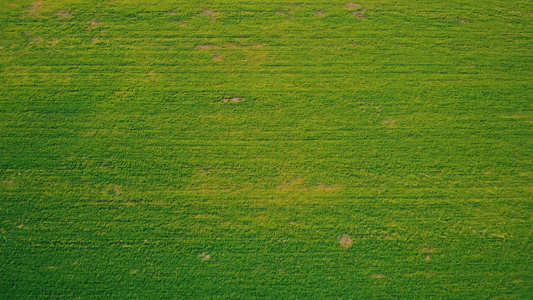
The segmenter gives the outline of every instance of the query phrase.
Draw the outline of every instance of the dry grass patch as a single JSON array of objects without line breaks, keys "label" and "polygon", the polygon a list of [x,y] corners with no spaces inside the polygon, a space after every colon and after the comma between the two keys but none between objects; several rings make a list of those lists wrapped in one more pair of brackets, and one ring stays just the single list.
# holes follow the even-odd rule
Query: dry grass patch
[{"label": "dry grass patch", "polygon": [[112,188],[115,193],[116,196],[117,194],[117,197],[120,193],[120,189],[121,187],[117,185],[114,185]]},{"label": "dry grass patch", "polygon": [[342,236],[338,236],[337,238],[341,246],[346,249],[350,247],[353,243],[352,237],[347,234],[343,234]]},{"label": "dry grass patch", "polygon": [[121,90],[117,91],[115,91],[115,94],[118,95],[122,95],[123,97],[127,97],[127,96],[129,92]]},{"label": "dry grass patch", "polygon": [[303,180],[302,178],[298,178],[288,182],[285,182],[279,186],[278,186],[277,190],[281,192],[292,191],[303,191],[308,189],[303,185]]},{"label": "dry grass patch", "polygon": [[42,8],[43,6],[43,1],[34,1],[29,8],[29,12],[25,14],[22,15],[22,17],[35,16],[37,16]]},{"label": "dry grass patch", "polygon": [[91,40],[91,43],[99,43],[100,42],[98,38],[95,38]]},{"label": "dry grass patch", "polygon": [[97,26],[98,28],[99,23],[93,20],[94,21],[89,21],[89,27],[88,25],[87,30],[92,30],[96,28]]},{"label": "dry grass patch", "polygon": [[322,11],[318,11],[318,13],[317,11],[315,15],[318,17],[320,17],[324,16],[324,12]]},{"label": "dry grass patch", "polygon": [[33,43],[38,44],[40,44],[45,40],[41,37],[34,37],[33,39]]},{"label": "dry grass patch", "polygon": [[469,20],[468,20],[464,18],[458,18],[458,20],[462,23],[469,23]]},{"label": "dry grass patch", "polygon": [[181,26],[186,26],[187,24],[186,22],[180,21],[171,21],[171,23],[173,23],[177,24]]},{"label": "dry grass patch", "polygon": [[380,279],[386,277],[382,274],[372,274],[371,277],[373,278]]},{"label": "dry grass patch", "polygon": [[205,15],[207,15],[211,17],[213,19],[214,19],[221,14],[219,12],[215,12],[210,10],[205,10],[200,14]]},{"label": "dry grass patch", "polygon": [[388,118],[386,119],[381,123],[383,124],[390,127],[395,127],[396,125],[396,120],[392,118]]},{"label": "dry grass patch", "polygon": [[361,19],[365,19],[366,17],[362,11],[355,11],[351,13],[353,14],[351,15],[353,15],[358,18]]},{"label": "dry grass patch", "polygon": [[71,16],[72,14],[72,12],[62,11],[58,11],[54,14],[60,18],[66,18]]},{"label": "dry grass patch", "polygon": [[245,98],[236,97],[232,97],[230,98],[227,94],[222,101],[223,102],[225,103],[229,102],[236,103],[240,102],[245,101]]},{"label": "dry grass patch", "polygon": [[319,183],[318,182],[318,186],[315,189],[315,191],[322,192],[329,192],[340,191],[341,189],[342,188],[338,185],[330,185],[330,186]]},{"label": "dry grass patch", "polygon": [[198,254],[198,258],[202,261],[206,261],[211,259],[211,256],[205,252]]},{"label": "dry grass patch", "polygon": [[434,252],[435,249],[433,248],[421,248],[420,251],[423,252]]},{"label": "dry grass patch", "polygon": [[174,9],[175,10],[171,10],[167,12],[167,14],[172,15],[178,14],[178,11]]},{"label": "dry grass patch", "polygon": [[220,49],[221,48],[220,46],[210,45],[197,45],[196,49],[201,50]]},{"label": "dry grass patch", "polygon": [[56,44],[60,41],[57,39],[53,39],[55,40],[51,40],[50,43],[52,46],[58,45]]},{"label": "dry grass patch", "polygon": [[361,5],[353,2],[351,2],[347,3],[345,6],[344,5],[345,9],[351,10],[360,9],[361,7]]}]

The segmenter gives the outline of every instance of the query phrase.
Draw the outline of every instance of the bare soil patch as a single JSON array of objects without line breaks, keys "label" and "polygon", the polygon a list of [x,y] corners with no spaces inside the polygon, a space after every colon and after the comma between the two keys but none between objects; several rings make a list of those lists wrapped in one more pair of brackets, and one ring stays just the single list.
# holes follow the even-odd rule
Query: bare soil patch
[{"label": "bare soil patch", "polygon": [[434,252],[435,249],[433,248],[421,248],[420,251],[423,252]]},{"label": "bare soil patch", "polygon": [[223,102],[225,103],[229,102],[236,103],[240,102],[245,101],[245,98],[236,97],[232,97],[230,98],[227,94],[222,101]]},{"label": "bare soil patch", "polygon": [[177,24],[181,26],[186,26],[187,25],[186,22],[180,21],[170,21],[173,23]]},{"label": "bare soil patch", "polygon": [[93,43],[99,43],[99,39],[97,38],[95,38],[90,41]]},{"label": "bare soil patch", "polygon": [[222,55],[218,53],[213,53],[212,58],[212,60],[217,61],[221,61],[222,59]]},{"label": "bare soil patch", "polygon": [[51,40],[50,43],[53,47],[54,46],[60,41],[57,39],[53,39],[55,40]]},{"label": "bare soil patch", "polygon": [[315,15],[318,17],[320,17],[324,16],[324,15],[323,11],[318,11],[318,13],[317,11]]},{"label": "bare soil patch", "polygon": [[468,20],[464,18],[458,18],[458,20],[462,23],[469,23],[469,20]]},{"label": "bare soil patch", "polygon": [[337,238],[342,247],[346,249],[347,248],[348,248],[353,244],[353,240],[352,239],[349,235],[345,234],[341,235],[343,236],[338,236]]},{"label": "bare soil patch", "polygon": [[302,178],[298,178],[291,181],[285,182],[279,186],[277,187],[278,191],[301,191],[306,190],[306,188],[303,184],[303,180]]},{"label": "bare soil patch", "polygon": [[314,189],[317,191],[326,192],[330,192],[337,191],[341,190],[341,187],[338,185],[330,185],[330,186],[319,183],[317,187]]},{"label": "bare soil patch", "polygon": [[40,44],[45,40],[41,37],[34,37],[33,42],[33,43],[38,44]]},{"label": "bare soil patch", "polygon": [[120,186],[116,185],[114,185],[113,188],[113,190],[117,196],[120,194]]},{"label": "bare soil patch", "polygon": [[172,15],[178,14],[178,11],[176,10],[171,10],[167,12],[167,14]]},{"label": "bare soil patch", "polygon": [[43,1],[36,1],[31,4],[29,15],[34,15],[38,14],[40,10],[43,6]]},{"label": "bare soil patch", "polygon": [[89,21],[89,27],[88,25],[87,30],[92,30],[96,28],[97,26],[98,28],[99,23],[95,21]]},{"label": "bare soil patch", "polygon": [[373,278],[380,279],[386,277],[382,274],[372,274],[371,277]]},{"label": "bare soil patch", "polygon": [[54,14],[57,14],[55,15],[61,18],[66,18],[71,16],[72,14],[72,12],[62,11],[58,11]]},{"label": "bare soil patch", "polygon": [[211,256],[205,252],[198,254],[198,258],[202,260],[200,261],[206,261],[211,259]]},{"label": "bare soil patch", "polygon": [[353,15],[358,18],[361,19],[365,19],[366,17],[362,11],[355,11],[351,13],[353,14],[351,15]]},{"label": "bare soil patch", "polygon": [[346,8],[344,9],[352,10],[361,8],[361,5],[353,2],[351,2],[347,3],[344,7]]},{"label": "bare soil patch", "polygon": [[218,49],[222,48],[220,46],[210,45],[197,45],[196,49],[197,48],[199,50],[205,50],[214,49]]},{"label": "bare soil patch", "polygon": [[127,91],[119,90],[120,91],[115,91],[115,94],[118,95],[122,95],[123,97],[127,97],[128,92]]},{"label": "bare soil patch", "polygon": [[219,12],[215,12],[210,10],[204,10],[201,14],[205,15],[209,15],[212,19],[214,19],[219,15],[221,14]]},{"label": "bare soil patch", "polygon": [[392,118],[388,118],[386,119],[381,123],[385,125],[386,125],[390,127],[395,127],[396,125],[396,120]]}]

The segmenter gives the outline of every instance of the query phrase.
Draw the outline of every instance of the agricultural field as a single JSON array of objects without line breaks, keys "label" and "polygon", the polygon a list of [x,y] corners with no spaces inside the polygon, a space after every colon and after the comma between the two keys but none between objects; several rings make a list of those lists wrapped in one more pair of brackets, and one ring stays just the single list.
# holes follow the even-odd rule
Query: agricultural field
[{"label": "agricultural field", "polygon": [[531,299],[533,292],[533,3],[529,0],[362,0],[353,2],[334,0],[162,0],[158,1],[136,0],[0,0],[0,298],[131,299],[259,298],[278,299]]}]

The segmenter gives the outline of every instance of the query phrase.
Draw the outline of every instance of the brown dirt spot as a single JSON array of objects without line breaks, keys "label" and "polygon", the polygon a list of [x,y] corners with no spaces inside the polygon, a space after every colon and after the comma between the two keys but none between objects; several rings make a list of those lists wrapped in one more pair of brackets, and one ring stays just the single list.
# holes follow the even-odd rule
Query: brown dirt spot
[{"label": "brown dirt spot", "polygon": [[345,234],[341,235],[343,236],[338,236],[337,238],[342,247],[346,249],[347,248],[348,248],[353,244],[353,240],[352,239],[349,235]]},{"label": "brown dirt spot", "polygon": [[41,37],[36,37],[33,39],[33,43],[38,44],[40,44],[45,40]]},{"label": "brown dirt spot", "polygon": [[372,274],[371,277],[373,278],[380,279],[386,277],[382,274]]},{"label": "brown dirt spot", "polygon": [[226,103],[229,102],[236,103],[241,102],[245,100],[245,98],[235,97],[231,97],[230,99],[228,95],[226,95],[222,101],[222,102]]},{"label": "brown dirt spot", "polygon": [[458,18],[458,20],[462,23],[469,23],[469,20],[468,20],[464,18]]},{"label": "brown dirt spot", "polygon": [[32,3],[30,9],[30,15],[34,15],[38,13],[43,6],[43,1],[36,1]]},{"label": "brown dirt spot", "polygon": [[51,40],[50,43],[53,47],[54,46],[60,41],[57,39],[53,39],[55,40]]},{"label": "brown dirt spot", "polygon": [[319,183],[318,182],[318,186],[314,189],[317,191],[324,192],[330,192],[337,191],[341,190],[341,187],[338,185],[332,185],[330,186]]},{"label": "brown dirt spot", "polygon": [[172,15],[178,14],[178,11],[174,9],[175,10],[171,10],[167,12],[167,14]]},{"label": "brown dirt spot", "polygon": [[62,11],[58,11],[54,14],[60,18],[66,18],[71,16],[72,14],[72,12]]},{"label": "brown dirt spot", "polygon": [[205,50],[214,49],[218,49],[222,48],[220,46],[208,45],[197,45],[196,49],[197,48],[199,50]]},{"label": "brown dirt spot", "polygon": [[13,185],[14,183],[14,181],[12,180],[6,180],[2,182],[8,185]]},{"label": "brown dirt spot", "polygon": [[116,185],[114,185],[113,188],[113,190],[117,196],[120,194],[120,186]]},{"label": "brown dirt spot", "polygon": [[205,252],[198,254],[198,258],[202,260],[200,261],[206,261],[211,259],[211,256]]},{"label": "brown dirt spot", "polygon": [[434,252],[435,249],[433,248],[421,248],[420,251],[423,252]]},{"label": "brown dirt spot", "polygon": [[221,14],[219,12],[215,12],[210,10],[205,10],[200,14],[204,15],[208,15],[213,19],[214,19],[219,15]]},{"label": "brown dirt spot", "polygon": [[381,123],[385,125],[386,125],[390,127],[395,127],[396,125],[396,120],[392,118],[388,118],[386,119]]},{"label": "brown dirt spot", "polygon": [[318,17],[320,17],[324,16],[324,15],[323,11],[318,11],[318,13],[317,11],[315,15]]},{"label": "brown dirt spot", "polygon": [[98,28],[99,23],[95,21],[89,21],[89,27],[88,25],[87,30],[92,30],[96,28],[97,26]]},{"label": "brown dirt spot", "polygon": [[351,13],[353,14],[351,15],[353,15],[358,18],[361,19],[365,19],[366,17],[362,11],[355,11]]},{"label": "brown dirt spot", "polygon": [[128,93],[127,91],[119,90],[120,91],[115,91],[115,94],[118,95],[122,95],[123,97],[127,97]]},{"label": "brown dirt spot", "polygon": [[212,58],[212,60],[217,61],[221,61],[222,59],[222,55],[218,53],[213,53]]},{"label": "brown dirt spot", "polygon": [[424,258],[428,261],[431,260],[431,259],[430,255],[428,255]]},{"label": "brown dirt spot", "polygon": [[99,43],[99,39],[97,38],[95,38],[90,41],[93,43]]},{"label": "brown dirt spot", "polygon": [[346,8],[344,9],[352,10],[361,8],[361,5],[353,2],[351,2],[347,3],[344,7]]},{"label": "brown dirt spot", "polygon": [[279,186],[278,186],[277,190],[282,192],[289,191],[302,191],[307,189],[305,188],[307,187],[303,186],[303,180],[302,178],[298,178],[291,181],[285,182]]}]

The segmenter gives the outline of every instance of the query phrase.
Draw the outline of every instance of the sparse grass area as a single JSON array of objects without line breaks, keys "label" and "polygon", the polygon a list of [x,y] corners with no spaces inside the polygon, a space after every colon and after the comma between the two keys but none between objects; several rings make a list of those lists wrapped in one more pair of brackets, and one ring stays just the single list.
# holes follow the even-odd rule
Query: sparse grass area
[{"label": "sparse grass area", "polygon": [[19,299],[27,297],[80,298],[341,298],[427,298],[526,299],[533,293],[532,263],[532,73],[533,4],[528,0],[496,1],[311,1],[132,1],[12,1],[0,2],[0,298]]}]

